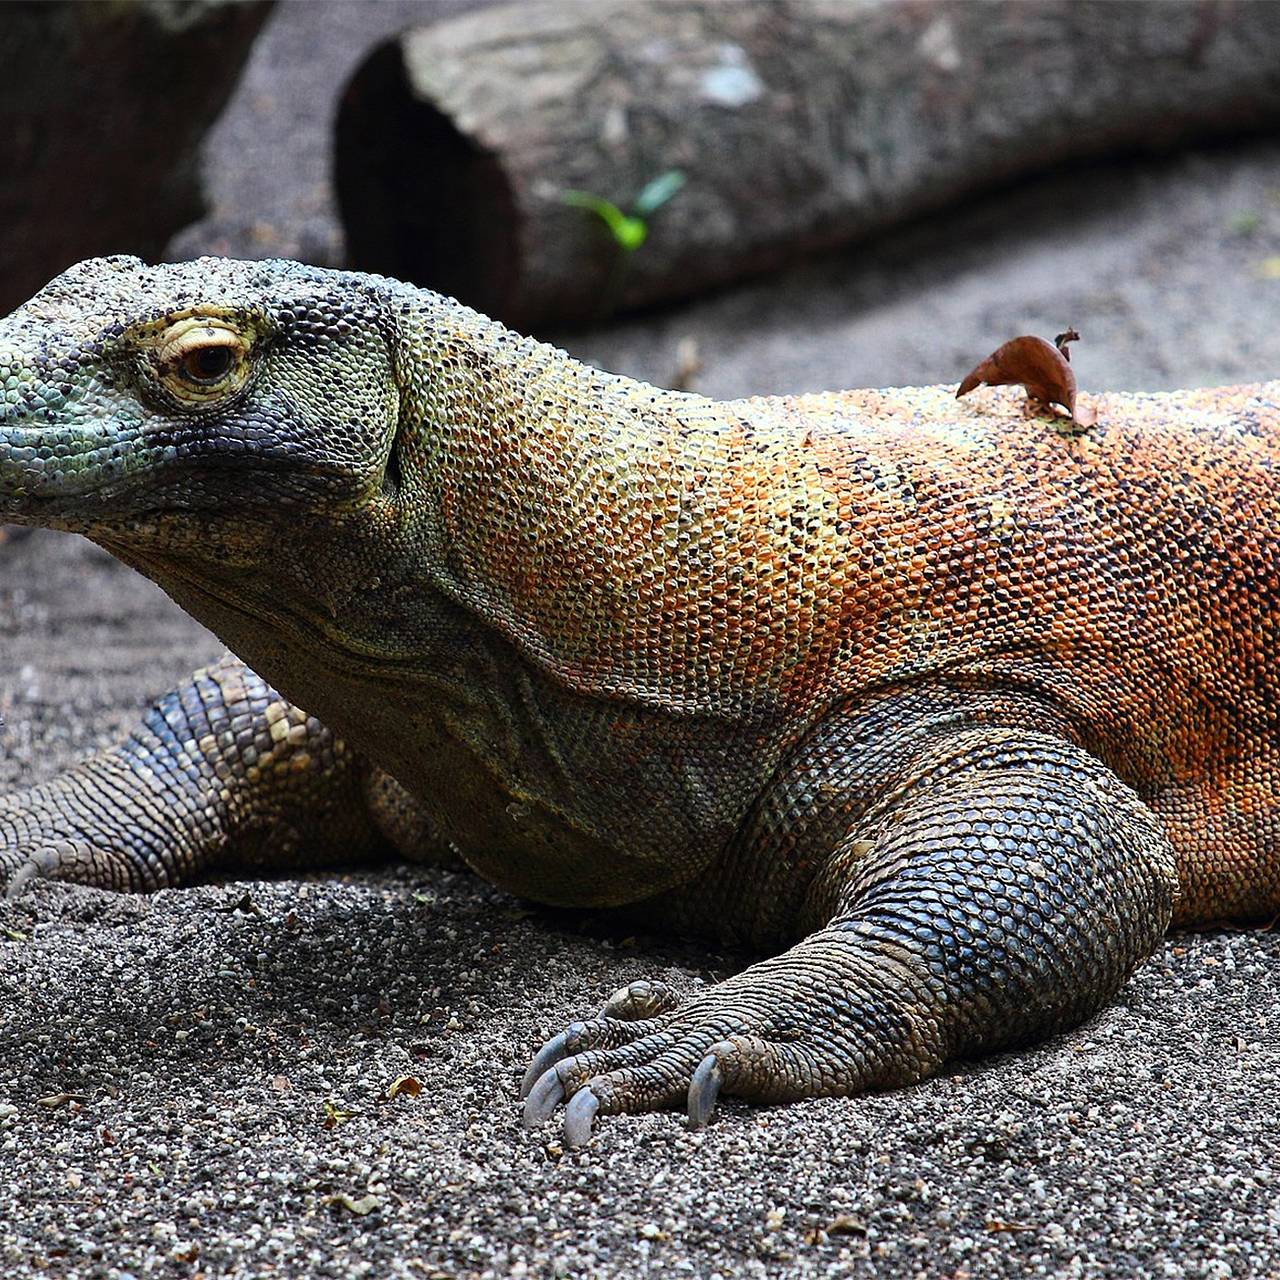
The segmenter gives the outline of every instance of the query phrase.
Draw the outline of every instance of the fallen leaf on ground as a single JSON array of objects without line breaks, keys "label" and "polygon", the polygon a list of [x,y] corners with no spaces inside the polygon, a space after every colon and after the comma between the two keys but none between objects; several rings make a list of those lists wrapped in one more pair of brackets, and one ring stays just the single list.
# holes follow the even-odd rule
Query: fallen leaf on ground
[{"label": "fallen leaf on ground", "polygon": [[216,905],[210,908],[214,912],[227,914],[239,912],[243,914],[261,917],[263,913],[253,900],[249,892],[245,891],[239,898],[227,901],[221,905]]},{"label": "fallen leaf on ground", "polygon": [[50,1109],[54,1109],[70,1103],[83,1103],[87,1101],[87,1095],[79,1093],[67,1093],[63,1092],[39,1098],[37,1101],[39,1105]]},{"label": "fallen leaf on ground", "polygon": [[985,1222],[985,1230],[989,1233],[1022,1232],[1039,1230],[1040,1228],[1038,1224],[992,1219]]},{"label": "fallen leaf on ground", "polygon": [[1009,340],[976,366],[961,382],[956,394],[959,399],[981,385],[1022,385],[1030,399],[1049,405],[1059,405],[1067,411],[1075,425],[1086,428],[1096,422],[1096,410],[1077,404],[1077,383],[1069,362],[1067,344],[1080,338],[1073,328],[1057,336],[1056,345],[1036,336],[1025,335]]},{"label": "fallen leaf on ground", "polygon": [[346,1192],[326,1196],[322,1202],[326,1205],[340,1207],[358,1216],[365,1216],[381,1206],[381,1199],[377,1196],[370,1193],[356,1199]]},{"label": "fallen leaf on ground", "polygon": [[321,1125],[326,1129],[332,1129],[357,1115],[357,1111],[344,1109],[338,1106],[331,1099],[326,1099],[324,1103],[324,1119]]},{"label": "fallen leaf on ground", "polygon": [[868,1230],[865,1221],[853,1215],[845,1213],[839,1213],[827,1224],[825,1229],[828,1234],[866,1235]]},{"label": "fallen leaf on ground", "polygon": [[411,1097],[417,1097],[422,1092],[422,1085],[418,1079],[409,1075],[402,1075],[393,1080],[387,1091],[387,1097],[393,1098],[402,1093]]}]

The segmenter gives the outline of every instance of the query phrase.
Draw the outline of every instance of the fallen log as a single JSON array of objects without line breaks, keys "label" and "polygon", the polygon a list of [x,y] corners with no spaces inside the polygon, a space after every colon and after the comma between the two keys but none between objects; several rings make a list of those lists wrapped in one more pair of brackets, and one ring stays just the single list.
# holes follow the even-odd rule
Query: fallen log
[{"label": "fallen log", "polygon": [[[375,51],[350,82],[341,104],[336,135],[336,180],[352,266],[415,280],[526,328],[589,320],[605,312],[694,293],[851,240],[1020,175],[1107,153],[1164,150],[1192,139],[1262,129],[1280,121],[1280,6],[1265,0],[1135,3],[1130,0],[919,0],[777,0],[755,3],[529,0],[417,28]],[[565,201],[574,190],[613,203],[622,213],[651,179],[672,169],[684,173],[686,185],[647,221],[644,245],[627,251],[592,212]]]}]

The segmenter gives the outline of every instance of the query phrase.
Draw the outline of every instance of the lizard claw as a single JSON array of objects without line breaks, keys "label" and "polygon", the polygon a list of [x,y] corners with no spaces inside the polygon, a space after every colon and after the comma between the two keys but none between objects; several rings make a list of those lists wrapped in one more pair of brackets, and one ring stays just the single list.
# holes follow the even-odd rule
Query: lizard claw
[{"label": "lizard claw", "polygon": [[565,1087],[554,1066],[544,1072],[530,1091],[526,1099],[522,1117],[524,1126],[529,1129],[537,1127],[548,1119],[565,1096]]},{"label": "lizard claw", "polygon": [[590,1140],[594,1119],[601,1103],[589,1083],[574,1094],[566,1107],[563,1132],[566,1143],[571,1148],[583,1147]]},{"label": "lizard claw", "polygon": [[12,900],[23,895],[33,881],[56,878],[59,868],[84,858],[83,852],[70,842],[59,841],[27,855],[9,877],[3,892],[4,898]]},{"label": "lizard claw", "polygon": [[519,1092],[520,1098],[527,1098],[535,1085],[549,1069],[572,1053],[569,1043],[570,1037],[581,1033],[585,1028],[582,1022],[572,1024],[564,1031],[552,1037],[537,1051],[522,1079]]},{"label": "lizard claw", "polygon": [[25,862],[16,869],[5,886],[3,896],[10,900],[18,898],[24,893],[31,882],[42,877],[44,873],[36,861],[32,859]]},{"label": "lizard claw", "polygon": [[[611,1016],[572,1024],[540,1048],[526,1077],[523,1121],[529,1129],[541,1124],[563,1104],[565,1145],[576,1148],[589,1142],[598,1116],[680,1107],[687,1111],[691,1129],[707,1125],[722,1094],[764,1102],[789,1101],[800,1097],[856,1092],[871,1077],[862,1064],[872,1059],[881,1031],[871,1018],[853,1020],[843,1040],[828,1033],[832,1016],[828,1008],[809,998],[803,985],[796,996],[767,969],[757,984],[750,970],[672,1011],[632,1021]],[[636,1006],[648,1013],[656,993],[643,984],[634,984],[610,1000],[605,1009]],[[820,1034],[797,1032],[812,1022]]]},{"label": "lizard claw", "polygon": [[521,1081],[520,1097],[527,1098],[550,1069],[569,1058],[590,1050],[615,1048],[638,1040],[657,1025],[651,1020],[642,1019],[626,1020],[615,1017],[604,1017],[585,1022],[579,1021],[572,1023],[563,1031],[547,1040],[534,1056]]},{"label": "lizard claw", "polygon": [[[61,881],[117,890],[139,890],[148,887],[128,855],[78,839],[67,839],[56,836],[43,837],[31,842],[23,841],[17,849],[4,847],[4,829],[0,824],[0,897],[11,899],[19,897],[37,880]],[[6,875],[8,866],[14,869]]]},{"label": "lizard claw", "polygon": [[730,1042],[722,1041],[710,1050],[693,1073],[688,1090],[687,1110],[691,1128],[702,1128],[708,1123],[716,1104],[723,1081],[723,1074],[720,1064],[720,1052],[731,1049]]}]

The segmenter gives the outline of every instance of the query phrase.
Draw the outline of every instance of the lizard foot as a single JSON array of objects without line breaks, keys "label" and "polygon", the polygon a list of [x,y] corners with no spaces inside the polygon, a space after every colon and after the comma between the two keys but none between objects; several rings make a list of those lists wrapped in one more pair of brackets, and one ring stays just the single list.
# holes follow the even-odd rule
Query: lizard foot
[{"label": "lizard foot", "polygon": [[[313,717],[291,704],[240,661],[228,655],[160,697],[123,741],[24,791],[0,797],[0,891],[14,897],[37,879],[55,879],[109,890],[145,892],[189,882],[202,872],[228,865],[258,869],[324,864],[382,850],[383,832],[374,825],[391,803],[383,787],[379,813],[370,813],[369,768]],[[410,819],[402,812],[387,835],[410,829]]]},{"label": "lizard foot", "polygon": [[774,1091],[761,1087],[770,1073],[798,1074],[806,1051],[746,1033],[722,1037],[716,1029],[678,1031],[652,1022],[628,1025],[638,1038],[626,1044],[601,1048],[619,1038],[618,1030],[599,1019],[592,1023],[576,1023],[550,1041],[535,1059],[526,1078],[534,1078],[525,1088],[524,1124],[531,1129],[545,1121],[565,1101],[564,1135],[568,1147],[579,1147],[589,1142],[596,1115],[644,1111],[686,1104],[692,1128],[707,1124],[722,1088],[751,1098],[754,1083],[764,1097]]},{"label": "lizard foot", "polygon": [[756,1102],[783,1102],[818,1096],[843,1095],[919,1079],[933,1071],[943,1057],[937,1028],[928,1016],[917,976],[886,956],[864,957],[844,937],[828,935],[809,939],[786,956],[753,966],[675,1009],[628,1021],[618,1013],[657,1008],[672,998],[666,989],[637,983],[612,998],[599,1018],[572,1024],[539,1049],[522,1081],[525,1126],[535,1128],[565,1104],[564,1135],[569,1147],[587,1143],[597,1116],[684,1106],[693,1127],[706,1125],[722,1092]]},{"label": "lizard foot", "polygon": [[779,956],[760,961],[673,1009],[663,1011],[663,996],[642,985],[616,995],[593,1021],[573,1024],[539,1051],[524,1081],[526,1125],[547,1120],[563,1102],[566,1144],[585,1144],[597,1116],[685,1105],[692,1125],[706,1124],[721,1093],[770,1104],[905,1086],[928,1077],[950,1057],[1007,1048],[1080,1021],[1114,993],[1157,944],[1170,918],[1177,882],[1172,849],[1152,813],[1112,772],[1073,745],[1033,733],[966,730],[931,748],[914,783],[894,792],[872,840],[851,839],[849,865],[834,859],[841,883],[835,918]]},{"label": "lizard foot", "polygon": [[659,1109],[676,1105],[686,1096],[694,1073],[708,1048],[720,1038],[717,1033],[682,1034],[673,1027],[670,1016],[629,1020],[606,1016],[586,1022],[575,1022],[549,1041],[537,1052],[521,1084],[521,1094],[525,1099],[523,1118],[528,1129],[547,1121],[562,1102],[566,1104],[563,1135],[571,1148],[588,1142],[597,1113]]}]

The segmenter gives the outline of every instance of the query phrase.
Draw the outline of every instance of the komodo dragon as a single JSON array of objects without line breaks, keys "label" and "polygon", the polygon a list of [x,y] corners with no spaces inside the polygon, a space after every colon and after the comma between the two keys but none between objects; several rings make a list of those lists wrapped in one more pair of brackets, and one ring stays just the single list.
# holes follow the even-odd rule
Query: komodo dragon
[{"label": "komodo dragon", "polygon": [[389,847],[410,858],[452,849],[485,878],[541,903],[615,909],[658,927],[782,951],[680,1005],[660,984],[637,984],[547,1043],[526,1075],[525,1120],[536,1125],[564,1102],[567,1140],[585,1142],[596,1115],[686,1104],[694,1124],[706,1122],[719,1092],[770,1102],[907,1085],[951,1059],[1011,1046],[1082,1020],[1112,996],[1172,924],[1273,915],[1280,900],[1280,384],[1099,399],[1100,422],[1074,438],[995,390],[959,405],[945,386],[716,403],[598,372],[439,296],[384,279],[281,262],[158,265],[116,256],[75,266],[0,325],[0,520],[79,531],[155,580],[235,652],[161,699],[124,743],[0,805],[0,864],[14,887],[37,875],[137,891],[175,884],[218,868],[323,865]]}]

